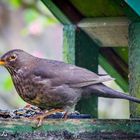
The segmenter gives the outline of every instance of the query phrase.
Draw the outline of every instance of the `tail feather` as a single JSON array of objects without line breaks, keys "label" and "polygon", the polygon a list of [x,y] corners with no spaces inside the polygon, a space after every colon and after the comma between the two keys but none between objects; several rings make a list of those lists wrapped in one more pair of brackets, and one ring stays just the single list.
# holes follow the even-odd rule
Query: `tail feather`
[{"label": "tail feather", "polygon": [[95,95],[100,97],[111,98],[116,98],[125,99],[133,102],[140,103],[140,99],[139,99],[135,97],[133,97],[124,93],[114,90],[102,84],[96,84],[98,85],[93,85],[88,87],[89,92]]}]

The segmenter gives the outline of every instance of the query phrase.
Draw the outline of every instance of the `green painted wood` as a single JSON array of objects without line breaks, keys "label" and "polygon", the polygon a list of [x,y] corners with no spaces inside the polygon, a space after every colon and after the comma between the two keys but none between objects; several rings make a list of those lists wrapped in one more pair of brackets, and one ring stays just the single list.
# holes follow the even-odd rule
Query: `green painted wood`
[{"label": "green painted wood", "polygon": [[116,70],[111,66],[105,58],[101,55],[99,57],[99,63],[106,71],[108,73],[114,78],[115,78],[116,83],[126,92],[128,92],[128,84]]},{"label": "green painted wood", "polygon": [[122,10],[114,1],[115,0],[93,0],[95,1],[91,0],[86,0],[86,3],[81,1],[82,0],[70,0],[71,3],[86,17],[111,17],[120,16],[124,16],[124,14]]},{"label": "green painted wood", "polygon": [[[64,58],[68,63],[72,63],[77,65],[88,69],[92,71],[97,72],[98,68],[98,52],[99,48],[97,46],[89,36],[80,29],[75,26],[69,25],[65,25],[64,28]],[[92,114],[92,116],[97,117],[97,97],[90,97],[92,98],[85,99],[81,99],[77,106],[76,105],[76,110],[77,110],[81,113]]]},{"label": "green painted wood", "polygon": [[41,0],[48,8],[54,15],[62,24],[71,24],[71,21],[67,18],[63,12],[63,11],[60,10],[54,2],[51,1],[53,0]]},{"label": "green painted wood", "polygon": [[136,12],[140,17],[140,0],[124,0],[128,5],[134,9],[135,12],[136,10]]},{"label": "green painted wood", "polygon": [[[135,22],[137,23],[132,23],[129,28],[129,67],[130,73],[129,75],[130,79],[129,90],[131,95],[136,97],[139,98],[140,98],[140,22]],[[131,117],[140,117],[140,106],[139,104],[131,103],[130,105],[130,109]]]},{"label": "green painted wood", "polygon": [[60,140],[90,140],[94,139],[98,140],[111,139],[125,139],[129,140],[130,139],[140,139],[140,120],[104,120],[84,119],[80,119],[82,120],[76,119],[69,119],[65,121],[61,119],[49,119],[43,123],[45,124],[40,127],[41,128],[34,128],[35,124],[36,123],[29,120],[11,120],[5,119],[7,120],[0,120],[0,139],[8,140],[13,139],[11,140],[24,139],[34,139],[47,140],[51,139]]},{"label": "green painted wood", "polygon": [[75,38],[76,30],[76,26],[72,25],[65,25],[63,28],[63,57],[65,61],[66,62],[70,63],[75,64]]},{"label": "green painted wood", "polygon": [[114,49],[114,50],[118,55],[119,56],[120,56],[122,60],[126,63],[128,63],[128,47],[117,47],[112,49]]},{"label": "green painted wood", "polygon": [[[99,48],[87,34],[79,28],[78,27],[76,31],[75,50],[75,64],[81,67],[87,68],[88,69],[92,71],[97,73],[98,71],[98,62]],[[75,109],[80,111],[80,113],[92,114],[93,117],[97,117],[98,115],[98,98],[96,97],[91,97],[87,99],[82,98],[79,102],[76,107],[77,108]]]}]

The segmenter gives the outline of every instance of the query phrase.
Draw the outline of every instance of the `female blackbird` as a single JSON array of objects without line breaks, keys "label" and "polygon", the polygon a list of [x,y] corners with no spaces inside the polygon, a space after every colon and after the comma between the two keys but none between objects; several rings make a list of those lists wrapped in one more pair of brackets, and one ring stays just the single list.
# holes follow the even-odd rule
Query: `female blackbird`
[{"label": "female blackbird", "polygon": [[2,65],[8,70],[11,75],[14,85],[18,93],[23,100],[30,104],[37,106],[42,109],[51,110],[45,114],[40,121],[46,116],[52,113],[62,111],[68,112],[74,107],[81,97],[89,97],[93,95],[102,97],[113,98],[117,98],[126,99],[135,102],[140,103],[140,99],[130,96],[114,90],[101,83],[112,79],[106,76],[100,76],[86,69],[78,67],[77,66],[58,61],[44,59],[33,56],[22,50],[16,49],[8,52],[1,57],[0,61],[0,65]]}]

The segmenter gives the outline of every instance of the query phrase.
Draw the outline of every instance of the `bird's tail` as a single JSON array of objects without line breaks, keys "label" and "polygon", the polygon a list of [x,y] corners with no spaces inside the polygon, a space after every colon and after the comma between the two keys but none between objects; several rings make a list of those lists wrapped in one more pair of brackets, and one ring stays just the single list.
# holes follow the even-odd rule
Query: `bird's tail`
[{"label": "bird's tail", "polygon": [[96,96],[108,98],[116,98],[125,99],[133,102],[140,103],[140,99],[139,99],[135,97],[133,97],[124,93],[114,90],[102,84],[96,84],[98,85],[93,85],[88,87],[88,91]]}]

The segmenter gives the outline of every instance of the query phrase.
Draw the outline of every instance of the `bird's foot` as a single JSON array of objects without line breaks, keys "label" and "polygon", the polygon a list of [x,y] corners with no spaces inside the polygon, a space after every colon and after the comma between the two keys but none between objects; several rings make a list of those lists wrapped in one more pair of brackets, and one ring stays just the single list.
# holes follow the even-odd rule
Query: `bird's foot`
[{"label": "bird's foot", "polygon": [[41,112],[41,109],[35,106],[28,104],[26,105],[25,105],[23,109],[28,110],[40,110]]},{"label": "bird's foot", "polygon": [[64,120],[67,120],[69,112],[68,114],[68,111],[64,112],[64,113],[62,117]]},{"label": "bird's foot", "polygon": [[28,104],[27,103],[24,107],[24,109],[28,109],[32,107],[32,105]]},{"label": "bird's foot", "polygon": [[63,118],[65,120],[67,120],[69,116],[69,115],[73,115],[74,114],[78,115],[81,114],[77,111],[71,112],[71,113],[68,111],[64,112],[62,119]]},{"label": "bird's foot", "polygon": [[42,125],[44,118],[48,117],[50,115],[61,112],[64,112],[64,110],[60,109],[54,109],[50,110],[48,112],[48,110],[44,112],[42,113],[44,114],[40,114],[35,117],[35,118],[37,121],[37,127],[40,127]]},{"label": "bird's foot", "polygon": [[80,112],[76,111],[75,111],[70,114],[73,114],[80,115]]}]

